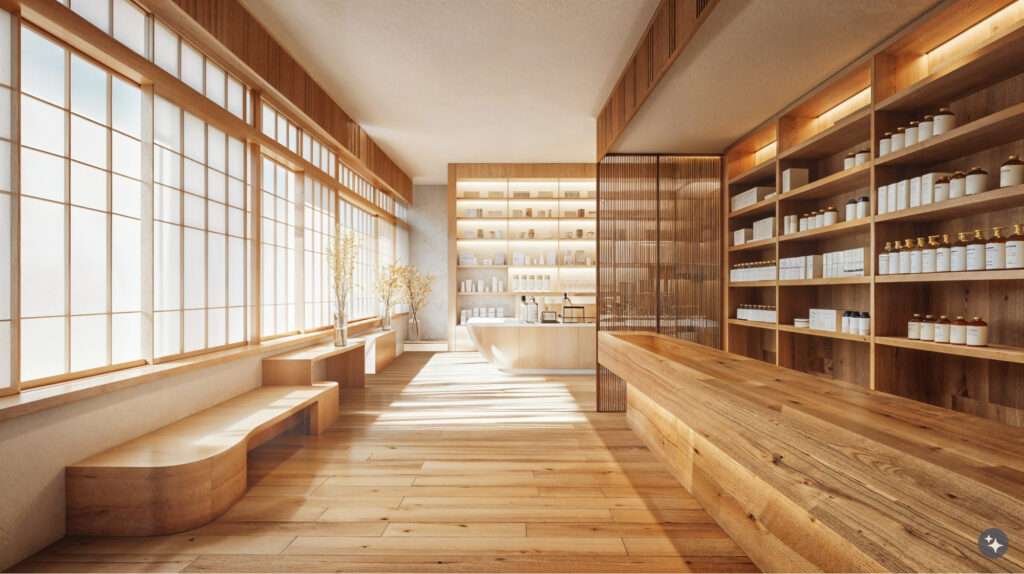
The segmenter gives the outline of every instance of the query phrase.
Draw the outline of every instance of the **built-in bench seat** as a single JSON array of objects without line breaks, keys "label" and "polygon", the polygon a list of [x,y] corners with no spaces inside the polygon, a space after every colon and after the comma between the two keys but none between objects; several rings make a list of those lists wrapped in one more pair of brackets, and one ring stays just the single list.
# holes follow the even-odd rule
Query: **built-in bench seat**
[{"label": "built-in bench seat", "polygon": [[[309,385],[315,380],[327,380],[338,381],[342,387],[353,388],[361,388],[365,386],[365,341],[361,339],[350,339],[347,346],[339,347],[330,342],[309,346],[262,359],[262,385]],[[323,363],[323,376],[318,373],[319,363]]]},{"label": "built-in bench seat", "polygon": [[[646,444],[670,465],[673,473],[764,571],[1024,571],[1024,550],[1014,541],[1024,541],[1024,429],[796,371],[657,334],[601,332],[599,339],[599,362],[627,382],[627,419]],[[989,527],[1006,531],[1012,547],[1003,557],[992,561],[979,553],[978,536]]]},{"label": "built-in bench seat", "polygon": [[247,451],[297,424],[305,424],[308,434],[320,434],[338,418],[339,390],[336,382],[318,382],[300,386],[263,386],[67,467],[66,478],[67,506],[67,533],[71,535],[158,535],[178,532],[206,524],[222,514],[245,493],[247,483]]}]

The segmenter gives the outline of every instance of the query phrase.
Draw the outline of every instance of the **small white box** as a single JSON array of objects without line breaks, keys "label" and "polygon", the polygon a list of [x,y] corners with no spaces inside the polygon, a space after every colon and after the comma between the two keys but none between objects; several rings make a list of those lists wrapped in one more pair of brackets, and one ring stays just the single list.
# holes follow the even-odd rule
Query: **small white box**
[{"label": "small white box", "polygon": [[775,187],[755,187],[731,197],[731,211],[736,211],[755,204],[767,198],[768,195],[775,192]]},{"label": "small white box", "polygon": [[753,235],[753,228],[742,228],[734,231],[734,245],[742,245],[748,242],[752,241]]},{"label": "small white box", "polygon": [[782,193],[787,193],[792,190],[808,184],[809,182],[809,170],[802,168],[790,168],[782,172]]},{"label": "small white box", "polygon": [[886,196],[887,200],[887,213],[891,213],[897,211],[897,183],[887,184],[887,192]]},{"label": "small white box", "polygon": [[935,182],[942,177],[947,177],[952,174],[941,172],[934,172],[921,176],[921,205],[927,205],[934,202],[934,190]]},{"label": "small white box", "polygon": [[809,310],[809,321],[811,329],[834,332],[838,332],[838,327],[841,323],[842,311],[833,309],[812,309]]},{"label": "small white box", "polygon": [[758,241],[768,239],[774,237],[775,225],[775,217],[769,217],[753,222],[753,241]]},{"label": "small white box", "polygon": [[896,210],[904,210],[909,208],[909,184],[908,180],[902,180],[897,183],[897,201]]},{"label": "small white box", "polygon": [[876,202],[878,207],[878,215],[882,215],[886,213],[888,206],[887,195],[887,191],[888,187],[883,185],[878,187],[877,194],[877,198]]},{"label": "small white box", "polygon": [[921,183],[921,177],[914,177],[909,180],[909,207],[912,208],[922,206]]},{"label": "small white box", "polygon": [[819,278],[823,277],[823,255],[811,255],[809,256],[805,256],[805,261],[804,278]]}]

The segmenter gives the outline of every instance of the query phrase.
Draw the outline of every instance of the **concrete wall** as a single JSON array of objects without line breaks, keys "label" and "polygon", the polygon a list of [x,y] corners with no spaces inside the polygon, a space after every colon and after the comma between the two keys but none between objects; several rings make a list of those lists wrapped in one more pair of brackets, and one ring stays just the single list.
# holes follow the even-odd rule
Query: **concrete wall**
[{"label": "concrete wall", "polygon": [[447,276],[448,271],[447,186],[443,185],[434,186],[413,186],[413,203],[409,210],[408,221],[411,227],[410,236],[410,262],[422,271],[428,271],[434,274],[436,279],[426,307],[420,312],[421,340],[447,340],[448,295],[447,288],[448,281]]}]

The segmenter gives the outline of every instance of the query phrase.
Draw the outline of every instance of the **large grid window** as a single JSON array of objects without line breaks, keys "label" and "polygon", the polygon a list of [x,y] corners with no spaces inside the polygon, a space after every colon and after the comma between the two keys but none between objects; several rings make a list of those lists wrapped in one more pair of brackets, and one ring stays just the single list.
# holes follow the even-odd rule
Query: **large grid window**
[{"label": "large grid window", "polygon": [[[11,175],[13,135],[12,115],[13,77],[11,47],[12,18],[10,13],[0,10],[0,221],[11,222],[13,204]],[[1,230],[0,235],[0,396],[13,386],[11,358],[11,273],[12,240],[10,226],[0,226]]]},{"label": "large grid window", "polygon": [[[70,8],[98,28],[139,54],[146,56],[146,34],[147,20],[145,11],[128,0],[71,0]],[[67,0],[60,0],[64,4],[68,4]]]},{"label": "large grid window", "polygon": [[154,335],[155,358],[166,357],[243,342],[245,338],[245,239],[246,235],[245,146],[241,140],[229,136],[157,95],[154,101]]},{"label": "large grid window", "polygon": [[140,89],[29,28],[23,26],[21,50],[22,87],[21,106],[22,137],[21,162],[21,381],[35,381],[142,360],[141,343],[141,96]]},{"label": "large grid window", "polygon": [[304,218],[304,257],[305,319],[304,328],[308,331],[332,325],[336,306],[333,301],[332,276],[329,266],[327,252],[334,234],[337,217],[337,205],[336,192],[330,187],[322,184],[314,178],[307,178],[308,186],[305,193]]},{"label": "large grid window", "polygon": [[296,332],[296,192],[297,178],[294,172],[264,156],[262,160],[261,221],[261,333],[264,338]]},{"label": "large grid window", "polygon": [[343,229],[354,231],[359,247],[356,260],[353,281],[353,289],[348,306],[348,316],[350,321],[368,318],[376,315],[376,297],[373,291],[373,282],[377,266],[376,262],[375,217],[368,213],[347,203],[342,202],[340,212],[341,223]]}]

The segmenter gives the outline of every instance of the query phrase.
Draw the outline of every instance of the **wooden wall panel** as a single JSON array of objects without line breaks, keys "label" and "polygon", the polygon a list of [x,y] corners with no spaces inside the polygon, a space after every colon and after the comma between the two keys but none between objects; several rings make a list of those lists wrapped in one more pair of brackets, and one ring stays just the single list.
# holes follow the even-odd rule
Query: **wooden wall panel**
[{"label": "wooden wall panel", "polygon": [[[722,164],[720,156],[608,155],[598,167],[598,330],[659,332],[717,348],[721,346],[721,228],[720,200]],[[626,409],[625,383],[602,367],[598,374],[598,410],[619,411]]]}]

